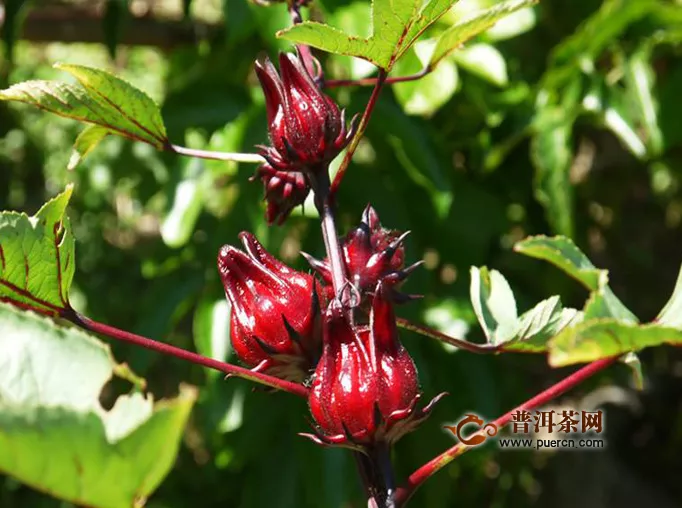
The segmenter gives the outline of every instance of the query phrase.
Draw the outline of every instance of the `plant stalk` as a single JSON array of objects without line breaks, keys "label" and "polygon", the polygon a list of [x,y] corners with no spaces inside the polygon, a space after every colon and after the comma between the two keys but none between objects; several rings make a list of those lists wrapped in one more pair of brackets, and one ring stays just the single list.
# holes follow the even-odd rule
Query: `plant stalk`
[{"label": "plant stalk", "polygon": [[335,194],[343,178],[358,145],[364,134],[384,83],[387,77],[387,73],[385,69],[379,67],[379,73],[376,79],[375,85],[369,100],[366,106],[355,134],[348,147],[343,160],[336,174],[331,186],[330,193],[330,199],[334,199]]},{"label": "plant stalk", "polygon": [[[510,422],[513,415],[520,411],[527,411],[544,405],[566,392],[585,380],[615,363],[619,357],[612,357],[593,362],[583,367],[554,385],[538,394],[519,406],[511,410],[492,422],[499,430]],[[398,507],[404,506],[418,488],[430,477],[455,459],[475,446],[458,443],[422,466],[410,475],[404,485],[399,488],[396,493],[396,502]],[[485,428],[471,435],[484,435]]]},{"label": "plant stalk", "polygon": [[174,346],[113,327],[93,320],[73,310],[62,314],[62,317],[82,328],[89,331],[107,336],[114,339],[134,344],[163,354],[168,355],[225,373],[229,376],[234,376],[246,379],[302,397],[307,397],[308,391],[304,386],[234,365],[209,358]]},{"label": "plant stalk", "polygon": [[194,149],[189,148],[177,145],[169,145],[168,149],[178,154],[193,157],[204,159],[226,161],[231,161],[249,163],[262,164],[266,162],[264,158],[258,154],[218,152]]},{"label": "plant stalk", "polygon": [[[324,87],[331,88],[357,86],[368,86],[375,85],[378,81],[379,77],[370,77],[355,80],[351,79],[328,80],[324,81]],[[417,73],[405,76],[387,77],[383,83],[387,85],[390,84],[415,81],[420,79],[431,73],[433,69],[429,65]]]}]

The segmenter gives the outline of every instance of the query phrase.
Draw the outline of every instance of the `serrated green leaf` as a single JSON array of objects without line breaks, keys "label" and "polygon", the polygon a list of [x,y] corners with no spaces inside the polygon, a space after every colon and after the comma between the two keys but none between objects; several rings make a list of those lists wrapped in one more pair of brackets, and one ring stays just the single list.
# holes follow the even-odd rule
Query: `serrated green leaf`
[{"label": "serrated green leaf", "polygon": [[62,116],[97,125],[122,136],[151,144],[158,149],[166,147],[169,143],[159,108],[147,94],[125,81],[102,70],[78,65],[58,64],[54,67],[70,73],[79,81],[80,86],[53,81],[28,81],[16,84],[0,92],[0,100],[23,102]]},{"label": "serrated green leaf", "polygon": [[425,4],[419,0],[373,0],[372,5],[372,34],[366,38],[352,35],[327,25],[309,21],[295,25],[285,30],[280,31],[277,35],[292,42],[306,44],[331,53],[353,56],[367,60],[387,70],[391,70],[394,64],[416,40],[426,28],[439,19],[457,0],[428,0]]},{"label": "serrated green leaf", "polygon": [[[586,317],[614,317],[630,323],[637,323],[637,318],[623,304],[615,295],[608,286],[608,271],[596,268],[583,252],[568,238],[562,236],[548,237],[542,235],[527,238],[515,244],[514,250],[528,256],[547,261],[554,265],[579,282],[592,292],[591,299],[585,309]],[[589,306],[592,300],[593,307]]]},{"label": "serrated green leaf", "polygon": [[503,275],[494,269],[490,271],[485,267],[471,267],[470,297],[476,316],[490,344],[497,345],[512,337],[517,324],[517,311],[515,299],[512,291]]},{"label": "serrated green leaf", "polygon": [[75,270],[75,240],[72,234],[69,221],[65,213],[73,188],[70,184],[64,192],[49,201],[32,217],[22,213],[8,212],[0,212],[0,301],[6,301],[24,307],[29,307],[41,312],[56,315],[61,310],[68,308],[68,294]]},{"label": "serrated green leaf", "polygon": [[531,257],[548,261],[578,281],[590,290],[595,290],[606,284],[606,271],[597,269],[572,240],[563,236],[549,237],[540,235],[527,238],[515,244],[514,249],[515,251]]},{"label": "serrated green leaf", "polygon": [[105,411],[98,400],[103,386],[112,376],[116,367],[108,347],[78,329],[57,328],[50,320],[0,304],[0,403],[0,470],[32,487],[76,504],[104,508],[128,508],[142,505],[170,470],[175,459],[184,428],[196,395],[195,390],[183,389],[177,399],[161,402],[154,406],[152,400],[137,393],[119,398],[111,410]]},{"label": "serrated green leaf", "polygon": [[656,318],[656,323],[665,326],[673,327],[678,329],[682,329],[682,266],[681,266],[673,292],[670,298]]},{"label": "serrated green leaf", "polygon": [[516,329],[510,339],[503,344],[503,351],[514,351],[538,353],[547,351],[548,341],[558,334],[563,329],[579,323],[583,318],[583,313],[575,309],[562,307],[559,296],[555,295],[539,303],[534,307],[519,317]]},{"label": "serrated green leaf", "polygon": [[493,26],[499,20],[512,13],[535,4],[539,0],[507,0],[499,3],[490,8],[476,12],[458,21],[444,32],[439,39],[431,59],[430,65],[434,66],[446,56],[477,35]]},{"label": "serrated green leaf", "polygon": [[597,319],[583,322],[574,327],[566,328],[550,342],[550,348],[549,361],[552,366],[559,367],[579,363],[590,362],[600,359],[638,351],[644,348],[666,344],[682,345],[682,330],[661,326],[657,324],[638,325],[625,323],[616,319]]},{"label": "serrated green leaf", "polygon": [[75,140],[71,155],[66,169],[72,170],[85,159],[90,152],[108,135],[111,133],[109,129],[96,125],[89,125],[83,130]]}]

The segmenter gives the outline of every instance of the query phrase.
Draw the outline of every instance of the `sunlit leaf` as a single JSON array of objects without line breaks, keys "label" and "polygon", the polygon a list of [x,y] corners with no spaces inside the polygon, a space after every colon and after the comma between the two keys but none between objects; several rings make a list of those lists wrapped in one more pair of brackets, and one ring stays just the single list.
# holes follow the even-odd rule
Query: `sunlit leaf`
[{"label": "sunlit leaf", "polygon": [[0,92],[0,100],[23,102],[62,116],[97,125],[122,136],[151,144],[160,150],[169,144],[159,109],[155,102],[145,93],[122,79],[102,70],[78,65],[58,64],[54,66],[71,74],[78,80],[79,84],[70,84],[53,81],[28,81],[16,84]]},{"label": "sunlit leaf", "polygon": [[[411,114],[428,116],[434,113],[450,99],[458,89],[459,79],[457,68],[452,61],[444,61],[435,70],[418,80],[409,82],[399,83],[392,85],[397,99],[403,107],[406,113]],[[407,75],[419,72],[428,64],[428,58],[433,46],[431,41],[420,41],[407,51],[404,57],[396,64],[395,69],[397,75]]]},{"label": "sunlit leaf", "polygon": [[69,160],[67,168],[72,170],[85,159],[90,152],[110,133],[109,129],[96,125],[89,125],[81,132],[74,143],[71,156]]},{"label": "sunlit leaf", "polygon": [[682,330],[653,324],[640,325],[625,323],[616,319],[599,319],[586,321],[574,327],[568,328],[555,337],[550,343],[550,350],[549,361],[552,366],[558,367],[577,363],[590,362],[603,358],[639,351],[644,348],[666,344],[682,345]]},{"label": "sunlit leaf", "polygon": [[154,404],[151,398],[138,393],[119,397],[111,410],[104,410],[99,401],[101,390],[117,370],[108,348],[78,329],[57,328],[50,320],[0,304],[0,403],[0,470],[32,487],[76,504],[101,508],[128,508],[142,505],[147,497],[158,487],[173,465],[187,419],[196,396],[194,390],[182,389],[178,398]]},{"label": "sunlit leaf", "polygon": [[519,317],[514,333],[503,345],[504,351],[539,352],[547,351],[548,342],[562,330],[575,325],[583,319],[583,313],[575,309],[562,307],[559,296],[556,295],[539,303],[534,307]]},{"label": "sunlit leaf", "polygon": [[678,329],[682,329],[682,268],[681,266],[673,292],[670,298],[655,320],[659,324],[665,326],[673,327]]},{"label": "sunlit leaf", "polygon": [[515,299],[512,291],[508,283],[502,274],[495,270],[490,271],[484,267],[480,268],[472,267],[471,272],[470,297],[476,315],[489,343],[496,345],[511,337],[517,324],[517,312]]},{"label": "sunlit leaf", "polygon": [[8,212],[0,212],[0,301],[10,302],[23,307],[29,307],[44,313],[55,314],[69,307],[68,294],[75,270],[75,261],[74,257],[75,241],[70,228],[69,218],[64,214],[74,187],[68,186],[64,192],[46,203],[32,218],[24,213]]},{"label": "sunlit leaf", "polygon": [[497,86],[502,87],[508,85],[508,77],[506,63],[503,56],[494,46],[482,43],[473,44],[453,53],[452,58],[460,67],[476,75]]},{"label": "sunlit leaf", "polygon": [[431,59],[431,65],[434,66],[447,55],[475,36],[491,27],[498,21],[508,15],[519,10],[532,5],[538,0],[507,0],[499,3],[488,9],[475,12],[463,19],[459,20],[444,32],[439,39]]},{"label": "sunlit leaf", "polygon": [[389,71],[394,64],[416,40],[426,28],[437,20],[454,4],[456,0],[429,0],[425,3],[414,0],[373,0],[372,5],[372,34],[366,38],[353,35],[321,23],[307,21],[278,32],[278,36],[293,42],[306,44],[331,53],[353,56],[365,59]]},{"label": "sunlit leaf", "polygon": [[[587,317],[615,317],[626,322],[636,323],[637,319],[622,303],[613,293],[608,286],[608,271],[596,268],[583,252],[568,238],[561,236],[552,237],[540,236],[535,236],[522,240],[513,247],[516,251],[534,258],[546,260],[560,269],[596,294],[591,295],[594,307],[590,308],[589,300],[585,310]],[[602,309],[599,313],[596,306]]]}]

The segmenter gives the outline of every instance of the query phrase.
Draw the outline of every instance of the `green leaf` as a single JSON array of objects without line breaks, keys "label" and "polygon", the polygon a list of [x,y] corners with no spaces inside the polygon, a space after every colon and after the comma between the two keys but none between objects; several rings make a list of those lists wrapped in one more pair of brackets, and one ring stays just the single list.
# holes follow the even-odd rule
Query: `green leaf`
[{"label": "green leaf", "polygon": [[514,245],[514,250],[531,257],[548,261],[582,284],[593,293],[585,309],[586,318],[597,317],[614,317],[630,323],[637,323],[637,318],[623,304],[615,295],[608,286],[608,271],[596,268],[580,249],[568,238],[561,236],[552,237],[540,236],[534,236],[521,241]]},{"label": "green leaf", "polygon": [[682,330],[653,324],[640,325],[625,323],[616,319],[609,318],[586,321],[574,327],[565,329],[550,342],[550,348],[549,361],[552,366],[559,367],[578,363],[591,362],[599,359],[638,351],[646,347],[657,346],[665,344],[682,345]]},{"label": "green leaf", "polygon": [[572,237],[574,228],[573,217],[573,188],[569,179],[569,175],[573,157],[572,148],[572,119],[568,118],[562,108],[544,110],[535,123],[534,133],[531,139],[531,159],[536,170],[534,184],[536,197],[546,210],[548,220],[555,231]]},{"label": "green leaf", "polygon": [[673,292],[669,300],[656,318],[655,322],[661,325],[682,329],[682,266],[681,266]]},{"label": "green leaf", "polygon": [[[225,298],[216,300],[203,297],[199,302],[193,318],[193,329],[194,341],[197,352],[206,357],[221,361],[227,361],[232,351],[230,339],[230,306]],[[206,368],[207,376],[216,376],[221,375],[218,371]]]},{"label": "green leaf", "polygon": [[508,83],[508,77],[506,63],[503,56],[494,46],[482,43],[473,44],[453,53],[452,58],[457,65],[466,70],[499,87],[505,87]]},{"label": "green leaf", "polygon": [[539,303],[520,317],[512,337],[503,344],[503,351],[516,351],[534,353],[546,352],[548,345],[548,341],[558,334],[561,330],[579,323],[583,318],[582,312],[572,308],[563,308],[559,296],[555,295]]},{"label": "green leaf", "polygon": [[0,92],[0,100],[23,102],[62,116],[97,125],[122,136],[151,144],[160,150],[169,144],[159,107],[148,95],[125,81],[102,70],[78,65],[58,64],[54,67],[70,73],[78,80],[79,85],[75,85],[52,81],[28,81],[16,84]]},{"label": "green leaf", "polygon": [[75,242],[65,210],[71,196],[73,187],[69,185],[64,192],[46,203],[34,216],[30,217],[24,213],[8,212],[0,212],[0,301],[7,301],[23,307],[29,307],[41,312],[56,315],[61,310],[68,308],[68,294],[75,270]]},{"label": "green leaf", "polygon": [[109,129],[95,125],[89,125],[81,132],[74,143],[71,156],[66,169],[72,170],[85,159],[90,152],[108,135],[112,132]]},{"label": "green leaf", "polygon": [[508,15],[521,9],[537,3],[537,0],[507,0],[499,3],[488,9],[478,11],[458,21],[444,32],[439,39],[431,59],[430,65],[434,66],[450,53],[480,33],[490,28],[498,21]]},{"label": "green leaf", "polygon": [[502,274],[495,270],[490,271],[485,267],[479,268],[471,266],[470,298],[476,315],[489,343],[497,345],[512,337],[517,324],[517,310],[514,295],[508,283]]},{"label": "green leaf", "polygon": [[[393,89],[397,99],[407,114],[430,116],[443,106],[454,94],[458,90],[459,82],[457,68],[452,61],[445,61],[434,70],[420,79],[415,81],[394,84]],[[421,71],[428,62],[428,55],[432,46],[431,41],[420,41],[407,51],[404,57],[395,66],[396,72],[401,75],[407,75]]]},{"label": "green leaf", "polygon": [[644,129],[648,150],[648,155],[653,156],[659,155],[663,148],[663,136],[658,124],[658,104],[654,93],[655,81],[655,73],[651,63],[651,51],[647,49],[642,49],[634,53],[626,63],[625,70],[625,78],[629,93],[634,99],[633,101],[637,109],[639,118]]},{"label": "green leaf", "polygon": [[419,0],[373,0],[372,5],[372,34],[368,37],[359,37],[320,23],[307,21],[278,32],[278,36],[296,43],[306,44],[331,53],[353,56],[367,60],[384,69],[391,70],[394,64],[427,28],[436,21],[454,4],[456,0],[429,0],[425,3]]},{"label": "green leaf", "polygon": [[32,487],[75,504],[104,508],[126,508],[142,506],[146,498],[156,489],[172,467],[196,393],[188,388],[182,389],[178,398],[154,404],[151,398],[138,393],[119,397],[111,410],[104,410],[99,401],[102,388],[114,375],[116,368],[108,347],[78,329],[57,328],[50,320],[0,304],[0,401],[0,470]]},{"label": "green leaf", "polygon": [[637,353],[631,352],[621,357],[620,361],[629,367],[631,370],[634,384],[636,389],[640,391],[644,389],[644,379],[642,367],[642,364]]}]

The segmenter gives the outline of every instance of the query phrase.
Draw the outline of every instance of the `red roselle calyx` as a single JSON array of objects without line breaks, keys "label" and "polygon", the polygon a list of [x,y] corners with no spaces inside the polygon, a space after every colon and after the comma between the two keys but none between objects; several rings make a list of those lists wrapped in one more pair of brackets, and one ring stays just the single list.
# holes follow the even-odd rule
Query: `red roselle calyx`
[{"label": "red roselle calyx", "polygon": [[322,356],[317,366],[309,395],[309,406],[318,431],[316,435],[304,434],[320,444],[339,445],[360,449],[381,442],[391,445],[406,433],[415,429],[429,414],[432,407],[443,394],[439,395],[424,408],[419,410],[416,406],[420,398],[417,371],[412,359],[399,340],[391,302],[387,299],[384,288],[379,284],[374,294],[369,326],[353,326],[337,301],[331,303],[324,317],[324,344]]},{"label": "red roselle calyx", "polygon": [[259,167],[252,179],[260,178],[263,183],[265,190],[265,200],[267,204],[266,213],[266,219],[269,224],[277,223],[279,226],[285,221],[293,209],[297,206],[303,204],[310,191],[310,186],[304,174],[296,171],[279,171],[266,163]]},{"label": "red roselle calyx", "polygon": [[259,371],[294,382],[302,382],[315,366],[321,347],[321,314],[315,282],[312,276],[292,269],[269,254],[251,233],[242,232],[240,236],[246,252],[229,245],[222,246],[218,258],[219,272],[228,298],[232,306],[230,327],[233,349],[242,362]]},{"label": "red roselle calyx", "polygon": [[264,92],[269,130],[269,135],[272,146],[262,148],[262,155],[273,168],[282,171],[298,171],[313,173],[327,169],[327,165],[350,141],[354,133],[354,128],[347,129],[345,123],[345,111],[339,109],[332,99],[323,94],[297,55],[282,52],[279,58],[281,78],[270,60],[266,58],[257,62],[255,70]]},{"label": "red roselle calyx", "polygon": [[[353,286],[355,295],[361,297],[356,299],[356,305],[361,305],[366,295],[370,295],[379,282],[383,283],[393,301],[399,303],[416,298],[416,296],[403,294],[396,290],[409,274],[422,264],[421,261],[404,268],[404,249],[403,242],[408,233],[402,233],[382,227],[377,213],[369,204],[364,210],[360,225],[348,233],[342,242],[342,250],[349,280]],[[325,286],[326,296],[331,299],[334,295],[332,284],[332,277],[328,260],[320,261],[307,254],[303,253],[310,264],[322,278]]]}]

